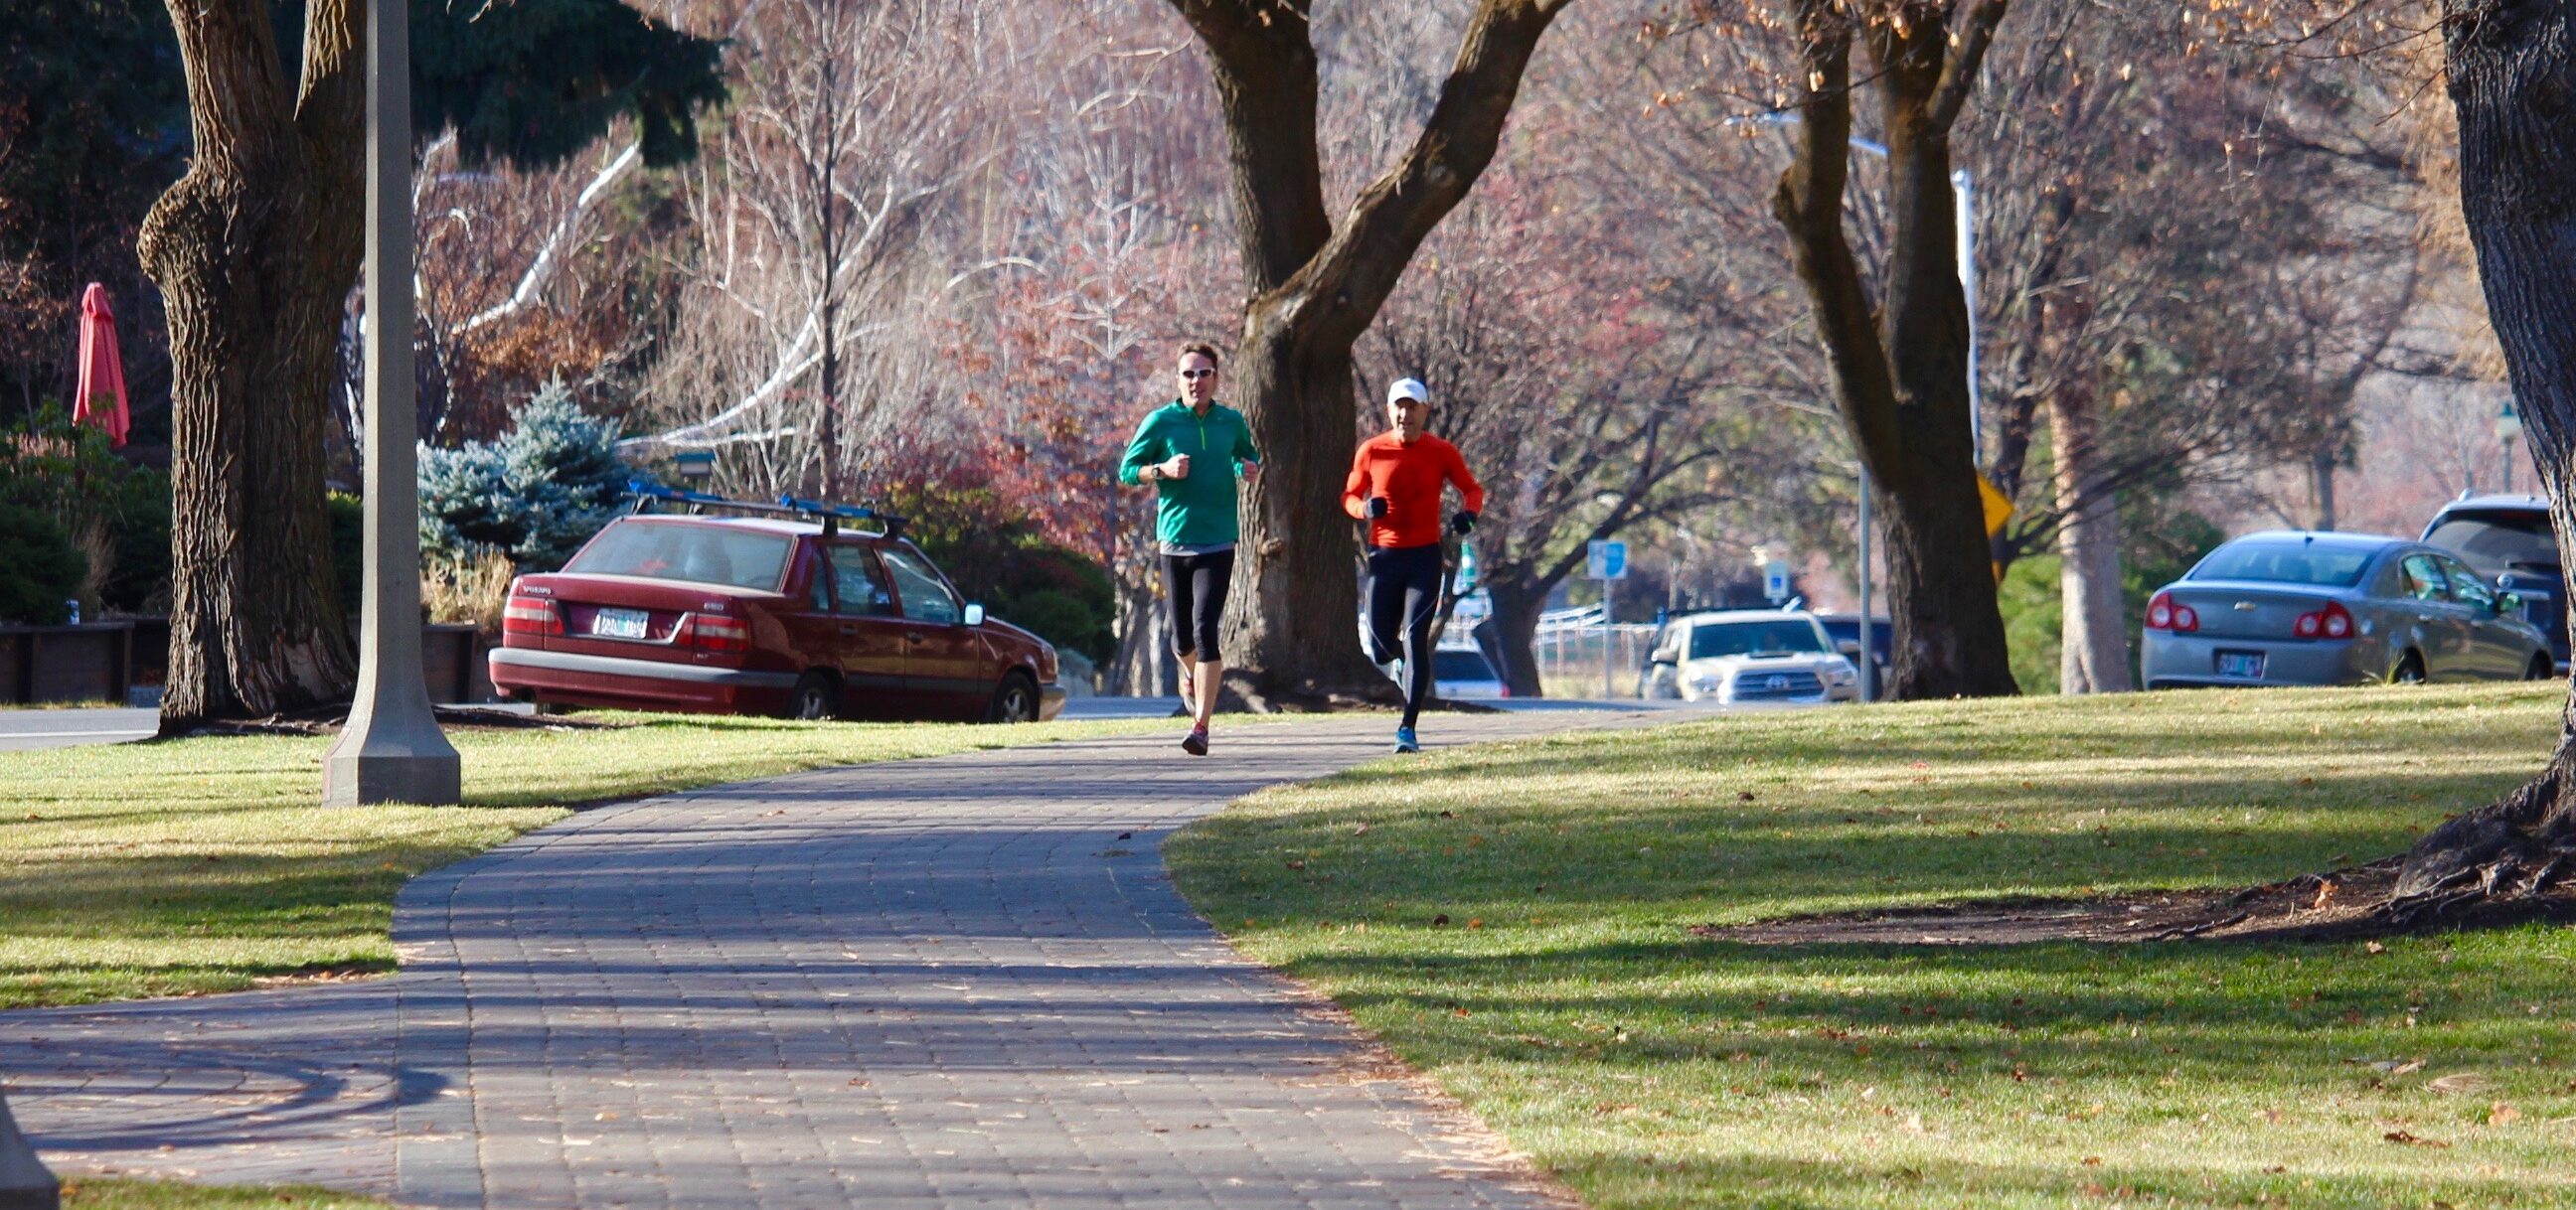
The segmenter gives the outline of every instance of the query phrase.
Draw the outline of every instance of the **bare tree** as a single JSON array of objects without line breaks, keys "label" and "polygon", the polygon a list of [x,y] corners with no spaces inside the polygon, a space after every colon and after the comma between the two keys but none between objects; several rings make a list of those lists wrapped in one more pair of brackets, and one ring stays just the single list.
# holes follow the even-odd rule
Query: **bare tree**
[{"label": "bare tree", "polygon": [[[1688,24],[1664,27],[1666,38],[1696,30],[1684,44],[1728,63],[1715,69],[1761,90],[1754,103],[1797,118],[1789,132],[1792,158],[1774,197],[1773,212],[1788,234],[1796,276],[1806,289],[1842,419],[1869,473],[1884,525],[1888,591],[1897,644],[1889,692],[1902,698],[1997,695],[2015,693],[1988,563],[1971,424],[1968,304],[1958,278],[1952,140],[2008,5],[2004,0],[1786,0],[1720,19],[1716,8],[1692,9]],[[1849,207],[1856,96],[1876,98],[1875,133],[1886,157],[1884,254],[1874,274],[1856,252]],[[1852,61],[1856,46],[1868,61],[1857,74]]]},{"label": "bare tree", "polygon": [[[2564,285],[2576,275],[2576,148],[2565,132],[2576,125],[2576,8],[2548,0],[2442,0],[2442,27],[2447,50],[2448,88],[2458,119],[2462,208],[2493,324],[2552,508],[2563,560],[2576,565],[2576,305]],[[2560,742],[2540,775],[2498,803],[2452,819],[2426,835],[2408,856],[2391,902],[2400,914],[2538,895],[2556,883],[2576,846],[2576,698],[2572,696]]]},{"label": "bare tree", "polygon": [[1171,0],[1207,52],[1228,133],[1238,245],[1247,279],[1242,334],[1230,364],[1231,391],[1274,469],[1246,489],[1245,530],[1228,638],[1230,686],[1257,706],[1384,683],[1363,657],[1349,616],[1358,592],[1348,524],[1337,505],[1353,420],[1351,353],[1429,232],[1462,200],[1492,158],[1537,41],[1568,0],[1479,0],[1430,117],[1404,157],[1361,192],[1338,227],[1327,212],[1318,143],[1318,61],[1307,0]]},{"label": "bare tree", "polygon": [[186,175],[153,207],[139,239],[141,258],[162,292],[171,330],[173,389],[173,571],[169,678],[162,711],[164,731],[185,730],[201,719],[286,710],[343,696],[354,681],[355,657],[339,607],[327,540],[321,442],[336,365],[338,319],[359,265],[360,145],[366,106],[359,52],[364,8],[350,0],[318,0],[307,8],[301,84],[289,82],[264,4],[225,0],[170,7],[188,79],[195,152]]},{"label": "bare tree", "polygon": [[[1641,121],[1628,99],[1651,91],[1619,56],[1562,67],[1520,102],[1513,135],[1515,154],[1424,246],[1423,263],[1392,298],[1359,359],[1366,380],[1415,375],[1433,387],[1435,428],[1459,446],[1488,489],[1486,512],[1473,538],[1502,674],[1516,697],[1542,692],[1531,641],[1551,592],[1584,564],[1589,543],[1731,503],[1798,491],[1817,477],[1784,406],[1813,399],[1793,328],[1798,317],[1778,243],[1750,203],[1759,190],[1758,152],[1730,132],[1698,144],[1699,131],[1679,121]],[[1565,35],[1590,44],[1611,40],[1616,13],[1581,19]],[[1731,193],[1740,205],[1704,206],[1710,195]]]},{"label": "bare tree", "polygon": [[639,447],[725,447],[728,476],[768,491],[795,489],[838,494],[887,453],[891,428],[937,417],[936,402],[947,389],[936,358],[938,318],[919,307],[952,276],[922,238],[942,208],[963,205],[967,187],[990,162],[1005,125],[991,82],[1009,77],[1017,46],[993,34],[996,0],[750,0],[729,25],[738,100],[684,188],[694,246],[686,251],[679,331],[646,395],[669,422]]}]

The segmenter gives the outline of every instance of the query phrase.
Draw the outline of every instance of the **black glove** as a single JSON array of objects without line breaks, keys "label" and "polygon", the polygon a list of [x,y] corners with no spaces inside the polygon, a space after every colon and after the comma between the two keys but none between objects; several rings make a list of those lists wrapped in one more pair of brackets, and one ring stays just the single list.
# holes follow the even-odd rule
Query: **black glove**
[{"label": "black glove", "polygon": [[1450,528],[1453,533],[1460,535],[1469,534],[1474,528],[1480,515],[1476,512],[1471,510],[1462,510],[1451,517]]},{"label": "black glove", "polygon": [[1365,505],[1365,516],[1370,519],[1379,519],[1385,517],[1390,510],[1391,502],[1386,496],[1373,496],[1368,499]]}]

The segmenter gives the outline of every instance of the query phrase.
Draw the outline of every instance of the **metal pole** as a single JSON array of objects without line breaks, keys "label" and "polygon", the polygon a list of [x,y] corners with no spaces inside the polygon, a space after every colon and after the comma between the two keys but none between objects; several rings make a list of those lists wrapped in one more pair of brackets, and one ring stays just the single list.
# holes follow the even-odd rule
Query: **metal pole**
[{"label": "metal pole", "polygon": [[415,311],[410,193],[411,141],[407,0],[368,0],[367,53],[368,78],[365,391],[366,441],[364,508],[366,537],[359,680],[350,718],[325,760],[324,806],[391,802],[453,804],[460,800],[459,755],[438,727],[423,681],[416,457],[416,399],[411,341]]},{"label": "metal pole", "polygon": [[1859,611],[1858,634],[1860,649],[1858,664],[1861,675],[1861,701],[1875,701],[1876,679],[1873,638],[1871,565],[1872,549],[1872,513],[1870,477],[1864,463],[1859,472],[1858,579]]},{"label": "metal pole", "polygon": [[1973,181],[1969,170],[1957,168],[1951,175],[1955,198],[1958,274],[1963,290],[1968,331],[1967,376],[1972,463],[1982,466],[1981,395],[1979,368],[1979,341],[1977,333],[1978,299],[1975,259]]},{"label": "metal pole", "polygon": [[59,1210],[59,1181],[41,1162],[17,1127],[7,1105],[5,1094],[0,1094],[0,1210]]},{"label": "metal pole", "polygon": [[1613,602],[1616,580],[1606,579],[1602,582],[1603,606],[1602,654],[1603,666],[1603,696],[1606,700],[1613,695],[1611,646],[1613,638]]}]

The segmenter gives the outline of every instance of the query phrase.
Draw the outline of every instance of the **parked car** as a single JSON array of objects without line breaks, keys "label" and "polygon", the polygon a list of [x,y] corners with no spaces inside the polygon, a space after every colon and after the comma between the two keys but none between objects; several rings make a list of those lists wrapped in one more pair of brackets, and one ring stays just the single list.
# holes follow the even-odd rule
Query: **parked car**
[{"label": "parked car", "polygon": [[2455,552],[2476,571],[2494,580],[2499,588],[2522,596],[2524,614],[2547,638],[2559,676],[2568,675],[2570,654],[2566,606],[2569,594],[2546,498],[2527,496],[2462,497],[2441,509],[2426,527],[2421,541]]},{"label": "parked car", "polygon": [[1508,689],[1498,671],[1481,649],[1468,640],[1436,646],[1434,653],[1434,692],[1439,698],[1456,700],[1501,698],[1509,696]]},{"label": "parked car", "polygon": [[513,583],[505,611],[503,645],[490,654],[491,680],[507,696],[536,702],[683,711],[764,713],[806,718],[1032,721],[1055,717],[1066,699],[1052,645],[967,603],[926,555],[895,533],[842,531],[835,508],[860,517],[874,515],[833,505],[748,505],[703,496],[693,500],[770,516],[632,515],[612,521],[557,573],[524,575]]},{"label": "parked car", "polygon": [[[1462,638],[1444,639],[1434,650],[1434,696],[1444,700],[1508,697],[1508,689],[1492,662],[1470,639]],[[1405,675],[1401,658],[1378,666],[1381,673],[1401,688]]]},{"label": "parked car", "polygon": [[2321,685],[2549,677],[2555,669],[2546,639],[2522,614],[2523,602],[2515,593],[2501,591],[2448,550],[2393,537],[2296,531],[2251,534],[2223,544],[2150,599],[2144,623],[2141,665],[2148,688],[2223,685]]},{"label": "parked car", "polygon": [[1656,637],[1641,684],[1641,696],[1731,703],[1765,702],[1814,704],[1858,700],[1860,674],[1855,662],[1841,653],[1816,616],[1801,610],[1735,610],[1683,615],[1668,620]]},{"label": "parked car", "polygon": [[[1888,671],[1892,662],[1892,622],[1887,616],[1875,615],[1871,618],[1870,659],[1863,667],[1870,678],[1870,700],[1883,698]],[[1856,613],[1821,613],[1816,615],[1839,652],[1859,663],[1860,647],[1860,615]]]}]

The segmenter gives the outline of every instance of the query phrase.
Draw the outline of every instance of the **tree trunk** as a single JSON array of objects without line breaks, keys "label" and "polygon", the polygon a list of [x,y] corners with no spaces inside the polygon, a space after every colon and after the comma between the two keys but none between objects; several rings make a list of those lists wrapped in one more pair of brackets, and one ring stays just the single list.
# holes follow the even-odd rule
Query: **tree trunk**
[{"label": "tree trunk", "polygon": [[1870,299],[1842,223],[1849,154],[1853,16],[1834,0],[1800,0],[1798,20],[1804,99],[1794,161],[1775,195],[1775,211],[1792,237],[1793,263],[1810,296],[1835,377],[1837,404],[1867,467],[1884,517],[1889,605],[1895,633],[1890,695],[1901,700],[2016,694],[1997,601],[1969,430],[1967,299],[1958,279],[1949,133],[2004,4],[1981,0],[1952,54],[1945,5],[1920,4],[1911,24],[1877,23],[1856,32],[1870,42],[1887,140],[1892,246],[1883,306]]},{"label": "tree trunk", "polygon": [[1511,698],[1539,698],[1545,696],[1534,647],[1535,631],[1546,600],[1548,587],[1534,587],[1519,581],[1488,581],[1486,587],[1493,611],[1477,631],[1479,643],[1493,659]]},{"label": "tree trunk", "polygon": [[1466,195],[1495,152],[1529,57],[1548,25],[1569,0],[1481,0],[1425,128],[1401,161],[1361,192],[1338,230],[1325,209],[1317,137],[1317,59],[1308,34],[1308,0],[1171,0],[1208,52],[1228,133],[1231,187],[1248,298],[1228,388],[1265,457],[1265,474],[1247,486],[1225,640],[1230,690],[1256,709],[1323,702],[1347,695],[1382,699],[1392,688],[1359,649],[1355,527],[1338,504],[1357,430],[1351,353],[1426,237]]},{"label": "tree trunk", "polygon": [[1358,645],[1356,623],[1360,586],[1354,551],[1357,528],[1339,503],[1356,433],[1349,344],[1316,346],[1304,340],[1278,307],[1261,307],[1250,317],[1234,374],[1239,398],[1258,403],[1246,409],[1269,471],[1245,486],[1243,543],[1239,546],[1228,618],[1227,657],[1247,674],[1235,689],[1258,704],[1367,692],[1386,682]]},{"label": "tree trunk", "polygon": [[2067,694],[2125,692],[2134,687],[2126,644],[2120,566],[2120,533],[2116,496],[2105,484],[2090,393],[2069,385],[2051,393],[2048,403],[2056,457],[2056,504],[2063,518],[2056,539],[2061,558],[2062,613],[2060,691]]},{"label": "tree trunk", "polygon": [[2335,479],[2338,459],[2332,448],[2322,448],[2311,454],[2310,474],[2315,513],[2312,529],[2332,532],[2337,526]]},{"label": "tree trunk", "polygon": [[356,662],[335,586],[323,482],[340,318],[360,258],[364,81],[358,49],[364,26],[357,0],[315,0],[308,13],[302,96],[290,92],[274,43],[267,6],[247,0],[170,0],[187,76],[196,151],[188,172],[153,206],[137,243],[141,260],[163,293],[170,326],[172,369],[173,582],[168,683],[161,712],[163,733],[181,733],[203,719],[257,716],[347,697]]},{"label": "tree trunk", "polygon": [[[2563,561],[2576,566],[2576,372],[2576,298],[2566,287],[2576,276],[2576,141],[2567,136],[2576,126],[2576,8],[2562,0],[2444,0],[2449,92],[2458,118],[2463,209],[2493,327],[2501,345],[2529,447],[2548,495]],[[2563,714],[2562,735],[2541,775],[2499,802],[2449,821],[2428,834],[2409,854],[2389,906],[2398,918],[2499,900],[2536,896],[2576,864],[2576,698]]]}]

